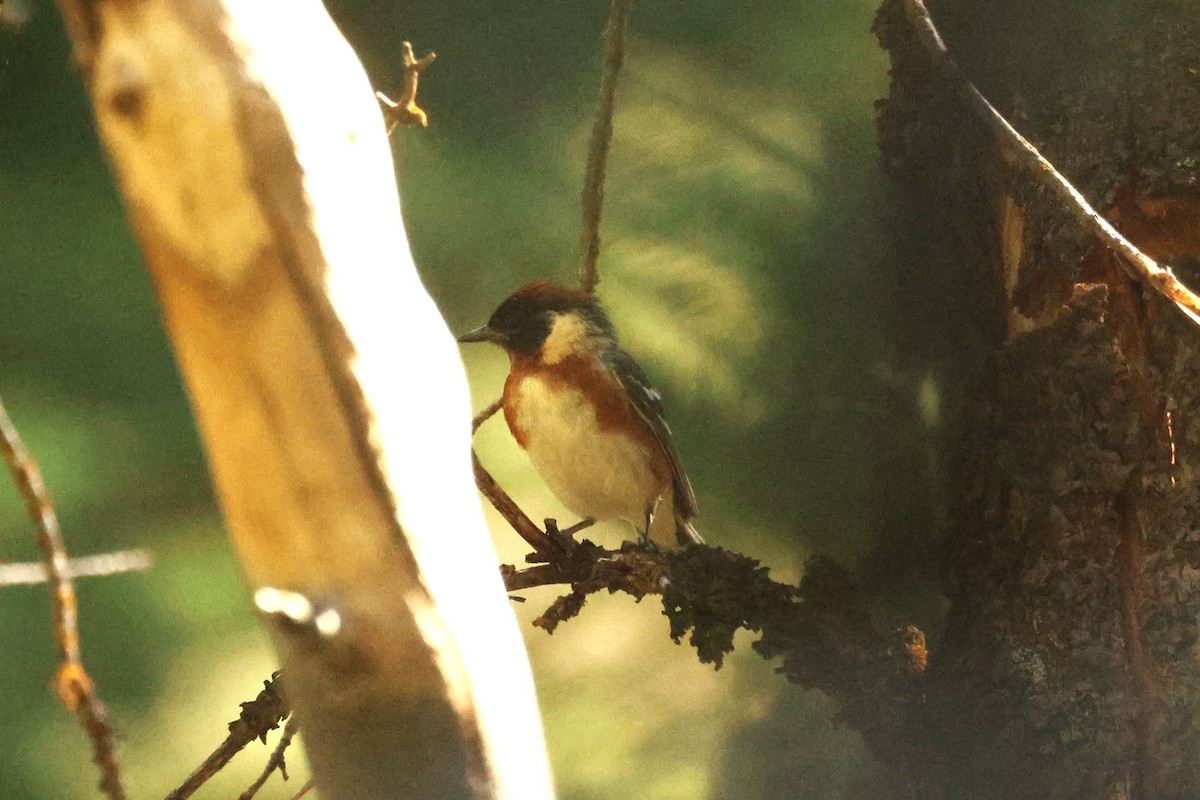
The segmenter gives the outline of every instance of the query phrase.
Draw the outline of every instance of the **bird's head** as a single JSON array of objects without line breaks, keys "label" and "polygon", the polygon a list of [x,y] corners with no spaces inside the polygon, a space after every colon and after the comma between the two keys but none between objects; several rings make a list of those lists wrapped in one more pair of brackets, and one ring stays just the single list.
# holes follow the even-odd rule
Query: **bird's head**
[{"label": "bird's head", "polygon": [[525,285],[506,298],[492,315],[487,325],[468,332],[458,338],[459,342],[490,342],[500,345],[515,358],[539,356],[548,363],[555,363],[570,355],[591,353],[598,354],[615,343],[615,334],[611,323],[594,295],[577,288],[540,280]]}]

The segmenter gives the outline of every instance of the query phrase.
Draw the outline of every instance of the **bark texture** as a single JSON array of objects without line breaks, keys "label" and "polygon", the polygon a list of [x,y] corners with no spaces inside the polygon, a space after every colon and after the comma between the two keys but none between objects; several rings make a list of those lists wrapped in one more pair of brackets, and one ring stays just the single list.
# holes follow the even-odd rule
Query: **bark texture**
[{"label": "bark texture", "polygon": [[472,479],[469,457],[469,396],[455,344],[416,275],[403,231],[390,154],[380,112],[360,64],[316,0],[279,5],[233,0],[60,0],[103,141],[115,168],[206,446],[220,501],[247,578],[263,601],[282,663],[285,695],[298,717],[322,798],[546,798],[552,795],[528,666],[499,577]]},{"label": "bark texture", "polygon": [[[1132,282],[1117,262],[1026,176],[1002,165],[996,149],[947,85],[933,73],[896,0],[886,0],[875,28],[893,63],[891,94],[880,106],[879,133],[884,164],[903,198],[910,198],[931,255],[918,271],[953,277],[958,292],[944,301],[968,306],[976,327],[963,338],[985,343],[961,411],[944,571],[951,612],[945,633],[933,638],[920,701],[873,743],[895,777],[897,795],[933,798],[1192,798],[1200,796],[1200,636],[1200,495],[1193,455],[1200,444],[1200,330],[1157,295]],[[989,99],[1134,243],[1190,279],[1200,255],[1200,18],[1190,0],[1118,3],[941,0],[929,8],[958,62]]]}]

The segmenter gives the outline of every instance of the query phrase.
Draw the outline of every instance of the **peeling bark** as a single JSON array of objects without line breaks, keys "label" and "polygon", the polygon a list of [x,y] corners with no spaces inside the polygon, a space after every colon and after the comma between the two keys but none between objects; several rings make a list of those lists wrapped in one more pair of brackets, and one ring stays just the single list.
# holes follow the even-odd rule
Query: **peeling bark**
[{"label": "peeling bark", "polygon": [[[901,796],[914,791],[926,798],[1184,798],[1200,796],[1200,745],[1193,722],[1200,709],[1197,621],[1200,617],[1200,493],[1191,459],[1200,441],[1200,330],[1159,296],[1137,284],[1050,197],[1004,166],[995,146],[935,74],[906,28],[898,2],[887,0],[875,28],[894,63],[891,95],[880,108],[879,131],[885,167],[903,196],[911,196],[931,254],[923,270],[957,275],[978,324],[973,337],[986,344],[960,413],[944,574],[952,609],[944,635],[931,641],[929,669],[920,706],[889,732],[907,743],[904,762],[891,761]],[[1135,4],[1030,3],[1016,0],[987,4],[942,0],[930,9],[962,68],[998,108],[1133,242],[1189,279],[1200,260],[1200,50],[1200,22],[1193,3],[1175,0]]]}]

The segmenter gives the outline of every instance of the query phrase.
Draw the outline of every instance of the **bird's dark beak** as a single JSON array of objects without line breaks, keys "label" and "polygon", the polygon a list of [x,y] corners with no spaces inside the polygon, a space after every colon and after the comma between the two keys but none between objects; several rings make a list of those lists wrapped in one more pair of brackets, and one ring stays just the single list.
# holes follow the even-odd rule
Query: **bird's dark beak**
[{"label": "bird's dark beak", "polygon": [[461,343],[486,342],[490,342],[500,345],[504,345],[504,338],[501,333],[485,325],[467,332],[458,337],[457,341]]}]

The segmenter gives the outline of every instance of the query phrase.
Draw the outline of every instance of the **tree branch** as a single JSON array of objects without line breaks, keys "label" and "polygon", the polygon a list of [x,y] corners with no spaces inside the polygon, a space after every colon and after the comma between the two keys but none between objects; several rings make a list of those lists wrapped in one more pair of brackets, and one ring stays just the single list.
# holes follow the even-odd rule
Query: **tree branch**
[{"label": "tree branch", "polygon": [[[539,528],[523,511],[483,466],[473,448],[472,461],[476,485],[479,490],[522,538],[537,552],[549,552],[555,549],[556,545],[550,536]],[[481,411],[472,421],[472,434],[502,407],[502,400],[497,400]]]},{"label": "tree branch", "polygon": [[558,624],[579,614],[588,596],[599,591],[624,592],[639,600],[649,595],[661,595],[672,638],[678,643],[686,637],[702,661],[720,668],[738,629],[761,634],[751,647],[764,658],[782,658],[784,674],[794,683],[824,691],[842,702],[847,716],[863,731],[879,730],[882,719],[897,723],[921,699],[917,687],[928,661],[924,634],[913,625],[880,622],[878,613],[870,609],[859,585],[850,572],[827,558],[810,559],[799,587],[775,582],[756,560],[718,548],[695,544],[672,552],[647,550],[628,542],[614,552],[584,540],[572,552],[523,570],[506,564],[500,570],[510,592],[550,584],[570,584],[571,592],[556,599],[534,623],[552,633]]},{"label": "tree branch", "polygon": [[1132,278],[1153,288],[1173,303],[1194,322],[1200,324],[1200,297],[1183,285],[1170,268],[1165,268],[1130,242],[1103,216],[1092,207],[1078,190],[1026,139],[1007,121],[962,72],[947,49],[922,0],[900,0],[906,19],[913,27],[918,39],[930,55],[934,67],[956,90],[968,106],[998,141],[1002,158],[1011,165],[1025,170],[1039,183],[1057,196],[1065,208],[1080,225],[1091,230],[1119,259]]},{"label": "tree branch", "polygon": [[0,450],[12,476],[13,483],[24,500],[28,514],[38,531],[38,542],[43,554],[42,568],[51,585],[52,630],[59,650],[60,666],[51,684],[66,709],[76,715],[91,740],[94,761],[101,769],[100,788],[113,800],[123,800],[126,796],[113,746],[111,729],[107,722],[107,710],[97,695],[94,684],[82,661],[78,628],[78,608],[70,567],[53,502],[36,463],[24,445],[4,405],[0,399]]},{"label": "tree branch", "polygon": [[252,741],[259,739],[264,742],[268,732],[278,727],[280,721],[289,715],[290,709],[278,690],[279,673],[275,672],[270,680],[264,681],[264,688],[254,700],[242,703],[238,719],[230,723],[228,736],[199,767],[190,774],[183,784],[167,796],[165,800],[186,800],[209,779],[224,767],[233,757]]}]

